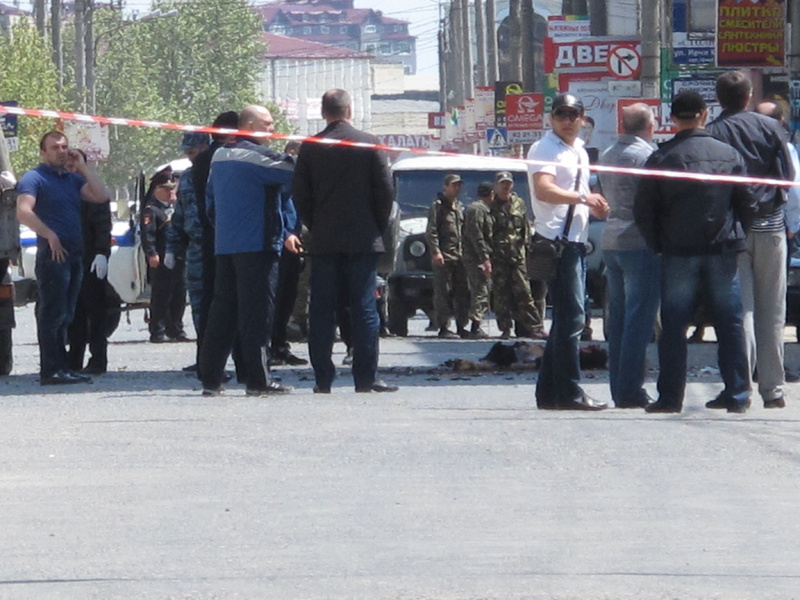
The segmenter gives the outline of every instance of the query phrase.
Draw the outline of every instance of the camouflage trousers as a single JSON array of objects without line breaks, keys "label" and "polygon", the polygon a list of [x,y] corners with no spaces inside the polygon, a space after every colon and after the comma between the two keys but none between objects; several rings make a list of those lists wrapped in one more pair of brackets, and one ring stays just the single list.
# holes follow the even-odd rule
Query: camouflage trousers
[{"label": "camouflage trousers", "polygon": [[490,310],[490,280],[479,266],[481,265],[465,262],[465,266],[471,298],[471,303],[469,315],[469,319],[474,322],[480,322]]},{"label": "camouflage trousers", "polygon": [[440,329],[448,326],[451,316],[455,316],[457,328],[465,328],[468,322],[470,303],[470,295],[464,264],[460,261],[448,261],[443,265],[433,267],[434,309],[436,324]]},{"label": "camouflage trousers", "polygon": [[537,318],[537,312],[533,302],[526,268],[524,262],[518,263],[494,260],[492,264],[492,302],[498,325],[501,331],[510,331],[515,322],[518,335],[528,334],[537,328],[541,329],[541,317]]},{"label": "camouflage trousers", "polygon": [[190,304],[192,312],[192,320],[196,332],[199,331],[198,320],[201,314],[203,294],[203,272],[202,249],[200,243],[190,242],[187,247],[186,260],[186,288],[188,292]]}]

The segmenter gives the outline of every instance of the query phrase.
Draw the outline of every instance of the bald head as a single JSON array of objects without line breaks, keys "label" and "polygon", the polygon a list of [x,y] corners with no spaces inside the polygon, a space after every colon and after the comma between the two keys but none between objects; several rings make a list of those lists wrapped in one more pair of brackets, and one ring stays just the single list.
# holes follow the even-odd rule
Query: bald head
[{"label": "bald head", "polygon": [[759,103],[756,107],[756,112],[760,113],[760,114],[771,117],[777,120],[782,124],[784,123],[784,112],[780,104],[774,101],[768,100]]},{"label": "bald head", "polygon": [[322,98],[322,115],[325,120],[330,123],[335,121],[348,120],[351,118],[351,100],[350,95],[344,90],[338,89],[326,91]]},{"label": "bald head", "polygon": [[646,103],[639,102],[622,108],[622,124],[624,133],[630,135],[635,135],[647,141],[651,141],[653,136],[655,121],[653,113],[650,107]]},{"label": "bald head", "polygon": [[266,107],[259,105],[247,105],[241,112],[239,116],[239,129],[271,133],[275,131],[274,124],[274,120],[270,112]]}]

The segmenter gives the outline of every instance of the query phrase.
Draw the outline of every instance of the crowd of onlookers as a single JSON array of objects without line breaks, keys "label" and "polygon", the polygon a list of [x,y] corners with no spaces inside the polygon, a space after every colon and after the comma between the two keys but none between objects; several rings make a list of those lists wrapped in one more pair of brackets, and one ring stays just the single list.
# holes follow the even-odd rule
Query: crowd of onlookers
[{"label": "crowd of onlookers", "polygon": [[[482,323],[492,309],[504,340],[516,336],[546,341],[536,389],[537,406],[546,410],[602,410],[606,405],[587,396],[581,387],[578,343],[585,326],[585,257],[589,218],[608,219],[602,238],[609,313],[608,337],[611,395],[616,407],[640,407],[650,412],[680,412],[685,388],[686,333],[700,297],[720,344],[719,363],[725,389],[706,406],[740,413],[748,409],[754,381],[766,408],[785,407],[783,351],[788,240],[800,229],[800,189],[703,177],[642,177],[626,171],[626,167],[791,180],[800,176],[796,149],[788,142],[781,103],[765,99],[751,112],[752,84],[742,71],[720,75],[715,91],[723,113],[709,124],[707,103],[694,91],[673,97],[670,114],[678,134],[655,149],[653,112],[642,102],[622,111],[623,134],[599,156],[599,164],[622,169],[599,172],[597,185],[590,185],[590,159],[580,135],[587,118],[581,99],[570,93],[557,94],[551,106],[549,131],[527,153],[533,200],[530,207],[515,193],[513,175],[502,170],[476,188],[476,200],[465,208],[459,199],[463,182],[457,173],[446,174],[429,210],[426,237],[434,275],[434,309],[431,320],[440,338],[486,339]],[[263,145],[274,128],[270,111],[259,105],[220,114],[212,126],[241,130],[238,135],[186,133],[180,147],[193,165],[178,176],[168,166],[153,175],[139,219],[152,288],[149,328],[151,342],[187,341],[182,321],[188,289],[197,339],[196,371],[206,396],[223,392],[226,360],[233,354],[237,378],[254,397],[291,391],[270,376],[270,364],[306,364],[290,350],[286,331],[298,296],[299,274],[310,262],[308,340],[317,393],[330,393],[336,374],[330,357],[337,325],[348,340],[356,392],[397,390],[377,377],[380,320],[375,299],[377,256],[382,253],[392,205],[392,177],[375,138],[350,126],[351,100],[343,89],[325,93],[321,110],[329,126],[315,137],[355,143],[290,143],[282,154]],[[37,232],[38,328],[42,385],[84,382],[107,369],[102,282],[108,267],[110,223],[107,191],[88,162],[55,130],[41,138],[41,165],[23,176],[18,184],[20,221]],[[644,357],[660,306],[658,399],[652,400],[644,388]],[[546,296],[552,304],[552,328],[544,331]],[[92,356],[83,364],[86,343]]]}]

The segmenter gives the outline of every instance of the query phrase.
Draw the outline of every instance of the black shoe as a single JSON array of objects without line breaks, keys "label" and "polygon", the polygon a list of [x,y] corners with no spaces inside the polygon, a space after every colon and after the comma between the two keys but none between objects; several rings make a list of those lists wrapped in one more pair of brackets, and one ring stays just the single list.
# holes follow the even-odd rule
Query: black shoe
[{"label": "black shoe", "polygon": [[150,343],[166,343],[168,340],[165,334],[161,334],[150,335]]},{"label": "black shoe", "polygon": [[470,339],[487,339],[488,335],[484,332],[482,328],[479,327],[475,330],[471,331],[469,335]]},{"label": "black shoe", "polygon": [[438,337],[444,339],[460,339],[460,336],[446,328],[441,328],[438,333]]},{"label": "black shoe", "polygon": [[750,399],[747,399],[745,403],[741,404],[737,404],[729,397],[719,394],[715,399],[710,401],[705,404],[705,407],[709,409],[724,409],[729,412],[740,413],[744,413],[751,405]]},{"label": "black shoe", "polygon": [[749,409],[751,405],[751,401],[748,399],[745,403],[741,404],[735,404],[731,403],[727,408],[727,412],[730,413],[744,414]]},{"label": "black shoe", "polygon": [[662,400],[658,400],[652,403],[651,403],[644,407],[646,413],[680,413],[682,410],[682,406]]},{"label": "black shoe", "polygon": [[499,339],[507,340],[511,338],[510,330],[502,330]]},{"label": "black shoe", "polygon": [[272,395],[287,394],[293,390],[293,386],[286,386],[273,381],[269,381],[265,388],[257,389],[246,389],[246,396],[258,396],[256,397]]},{"label": "black shoe", "polygon": [[297,356],[290,352],[288,352],[282,357],[286,365],[293,366],[303,366],[308,365],[308,360]]},{"label": "black shoe", "polygon": [[779,409],[785,408],[786,404],[785,403],[785,399],[783,395],[778,397],[770,400],[764,400],[763,404],[765,409],[774,409],[781,408]]},{"label": "black shoe", "polygon": [[83,376],[67,371],[62,370],[56,372],[52,375],[40,378],[40,384],[44,386],[49,385],[63,385],[83,383],[91,383],[91,377]]},{"label": "black shoe", "polygon": [[168,336],[168,341],[172,342],[181,343],[191,342],[194,341],[189,338],[183,331],[173,336]]},{"label": "black shoe", "polygon": [[331,389],[330,387],[315,385],[313,389],[313,393],[318,394],[329,394],[331,393]]},{"label": "black shoe", "polygon": [[558,403],[558,410],[598,411],[603,410],[609,407],[605,402],[598,401],[584,394],[582,396],[570,401],[563,401]]},{"label": "black shoe", "polygon": [[614,403],[615,408],[624,409],[640,409],[648,407],[648,401],[643,399],[639,401],[619,401]]},{"label": "black shoe", "polygon": [[558,410],[558,402],[554,400],[545,399],[537,398],[536,403],[538,409],[543,410]]},{"label": "black shoe", "polygon": [[356,393],[367,393],[371,392],[386,393],[395,392],[399,390],[398,386],[389,385],[384,381],[380,379],[376,379],[370,387],[366,387],[356,388]]},{"label": "black shoe", "polygon": [[80,374],[85,375],[102,375],[107,372],[107,368],[100,365],[90,363],[86,367],[79,371]]},{"label": "black shoe", "polygon": [[470,339],[471,335],[469,331],[465,328],[458,328],[457,333],[458,337],[462,339]]},{"label": "black shoe", "polygon": [[183,373],[184,372],[192,372],[196,373],[198,369],[198,365],[196,363],[191,365],[182,368]]},{"label": "black shoe", "polygon": [[800,375],[798,375],[798,373],[791,371],[787,369],[785,372],[785,381],[791,383],[797,382],[800,381]]}]

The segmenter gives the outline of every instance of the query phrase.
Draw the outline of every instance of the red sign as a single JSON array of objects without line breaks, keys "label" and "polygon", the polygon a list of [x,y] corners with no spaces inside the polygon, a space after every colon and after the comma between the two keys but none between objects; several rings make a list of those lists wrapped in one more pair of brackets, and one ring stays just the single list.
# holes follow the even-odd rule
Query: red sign
[{"label": "red sign", "polygon": [[509,131],[516,130],[522,130],[543,129],[543,112],[544,101],[543,94],[539,93],[525,93],[527,94],[510,95],[506,96],[506,126]]},{"label": "red sign", "polygon": [[441,112],[436,112],[434,113],[428,113],[428,129],[445,129],[445,113]]},{"label": "red sign", "polygon": [[641,72],[641,56],[633,45],[619,45],[610,50],[607,62],[607,70],[615,77],[621,79],[633,79],[638,77]]},{"label": "red sign", "polygon": [[609,71],[609,60],[618,48],[635,51],[641,63],[641,43],[627,39],[602,38],[594,40],[584,40],[561,43],[554,43],[550,38],[546,38],[544,46],[545,54],[545,72],[550,73],[558,70],[579,68],[583,70]]},{"label": "red sign", "polygon": [[750,0],[746,3],[739,0],[718,0],[717,65],[723,67],[779,67],[784,65],[785,53],[785,31],[787,19],[783,0]]}]

